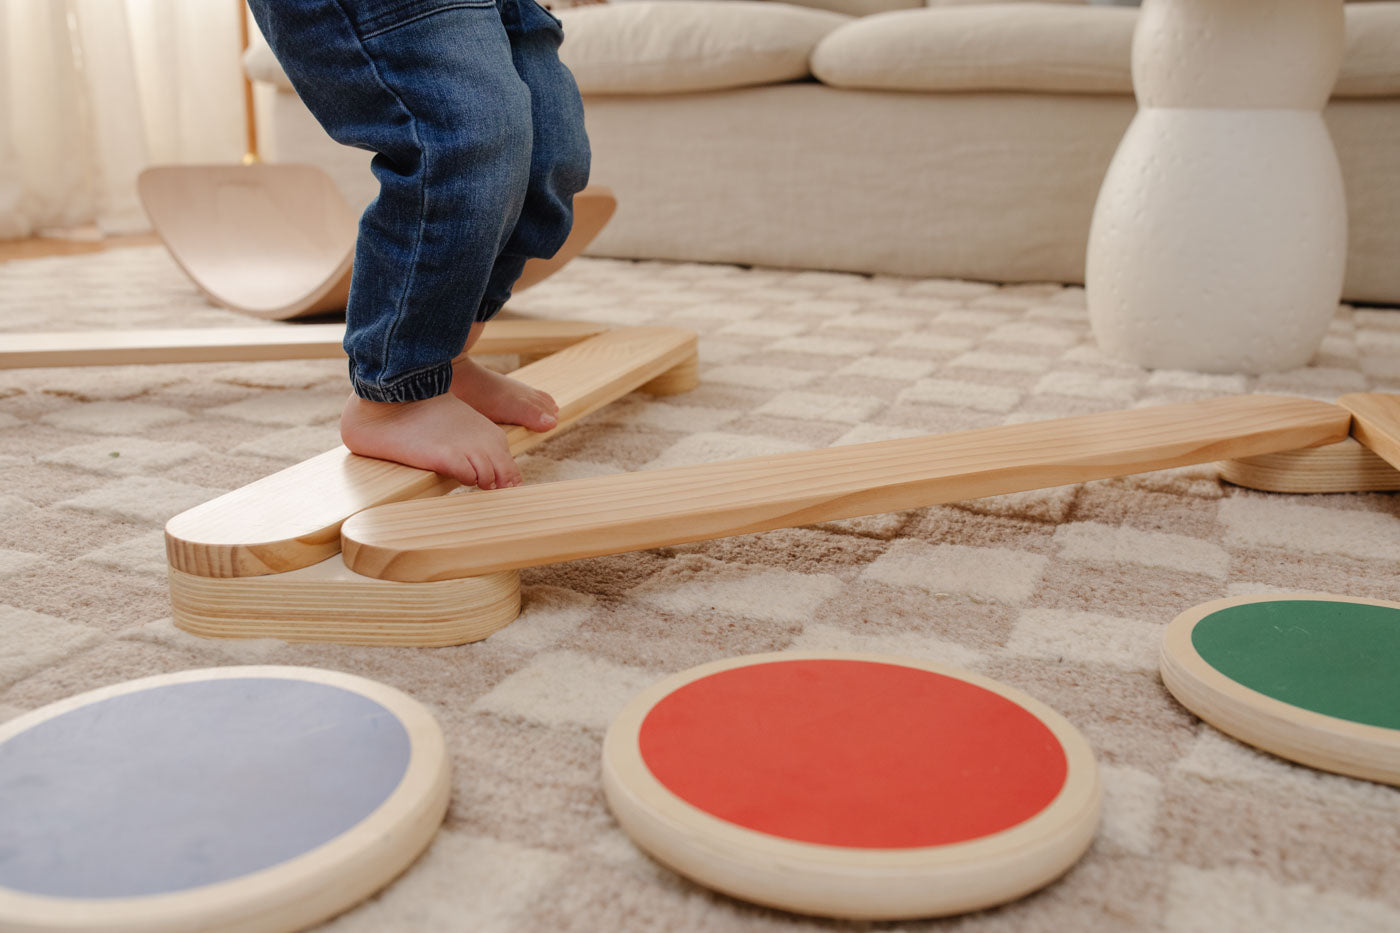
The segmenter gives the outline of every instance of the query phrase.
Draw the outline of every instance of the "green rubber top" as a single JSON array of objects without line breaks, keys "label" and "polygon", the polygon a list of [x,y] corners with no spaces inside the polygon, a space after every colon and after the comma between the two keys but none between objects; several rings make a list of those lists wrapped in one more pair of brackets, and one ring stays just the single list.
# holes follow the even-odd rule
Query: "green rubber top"
[{"label": "green rubber top", "polygon": [[1400,730],[1400,609],[1347,602],[1299,599],[1247,603],[1220,610],[1201,619],[1192,631],[1191,643],[1206,663],[1237,683],[1282,702],[1317,713],[1372,726]]}]

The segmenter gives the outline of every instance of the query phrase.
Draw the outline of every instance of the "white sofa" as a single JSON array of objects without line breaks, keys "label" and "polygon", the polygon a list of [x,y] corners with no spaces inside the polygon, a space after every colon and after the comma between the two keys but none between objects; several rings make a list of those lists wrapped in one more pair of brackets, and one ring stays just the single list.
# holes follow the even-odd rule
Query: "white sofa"
[{"label": "white sofa", "polygon": [[[602,256],[691,260],[999,281],[1082,281],[1089,223],[1098,188],[1119,140],[1135,111],[1129,67],[1135,9],[1067,4],[1024,3],[910,7],[911,0],[805,0],[820,9],[749,0],[661,0],[579,7],[560,11],[568,35],[562,53],[583,89],[594,154],[593,179],[619,195],[618,215],[589,252]],[[1400,302],[1400,2],[1348,4],[1348,50],[1326,117],[1341,161],[1351,216],[1346,296],[1350,301]],[[337,152],[289,92],[277,95],[275,158],[319,163],[335,175],[353,202],[365,204],[374,192],[364,153]],[[290,90],[267,55],[249,57],[250,72]]]}]

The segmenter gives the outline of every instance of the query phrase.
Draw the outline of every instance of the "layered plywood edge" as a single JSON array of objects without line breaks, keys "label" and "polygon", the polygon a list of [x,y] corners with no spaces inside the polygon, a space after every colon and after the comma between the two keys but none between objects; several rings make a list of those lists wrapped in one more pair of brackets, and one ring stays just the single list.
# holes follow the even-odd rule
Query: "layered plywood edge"
[{"label": "layered plywood edge", "polygon": [[1281,452],[1224,461],[1220,464],[1220,478],[1234,485],[1269,492],[1306,494],[1390,491],[1400,490],[1400,472],[1352,436],[1338,443],[1315,448]]},{"label": "layered plywood edge", "polygon": [[341,528],[346,566],[367,575],[403,582],[447,580],[562,561],[906,509],[1337,442],[1347,437],[1351,416],[1337,406],[1311,400],[1263,395],[1236,397],[693,466],[614,475],[494,491],[488,496],[399,502],[360,512]]},{"label": "layered plywood edge", "polygon": [[[518,573],[488,575],[426,587],[385,582],[347,570],[339,556],[341,523],[361,509],[406,498],[443,495],[457,488],[455,481],[416,468],[354,455],[342,446],[189,510],[171,519],[165,530],[174,624],[193,633],[213,637],[275,637],[295,641],[330,641],[348,644],[447,645],[479,640],[513,620],[520,610]],[[635,389],[665,395],[694,387],[697,336],[692,332],[671,328],[643,327],[598,332],[514,372],[513,377],[551,394],[560,405],[559,428],[539,434],[517,426],[504,426],[512,453],[518,455],[567,429],[584,417]],[[494,347],[492,322],[477,346]],[[473,491],[452,498],[474,498],[485,493]],[[527,340],[527,335],[511,333],[511,340]],[[556,325],[539,325],[546,335]]]},{"label": "layered plywood edge", "polygon": [[1393,491],[1400,490],[1400,396],[1371,393],[1343,395],[1337,403],[1352,414],[1350,436],[1341,442],[1314,448],[1278,452],[1221,461],[1220,478],[1235,485],[1270,492],[1308,494]]}]

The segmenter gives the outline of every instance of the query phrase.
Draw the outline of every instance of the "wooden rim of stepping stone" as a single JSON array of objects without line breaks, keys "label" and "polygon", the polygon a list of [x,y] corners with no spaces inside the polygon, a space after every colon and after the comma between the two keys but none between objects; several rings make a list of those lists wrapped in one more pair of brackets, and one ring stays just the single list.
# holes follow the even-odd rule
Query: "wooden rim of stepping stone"
[{"label": "wooden rim of stepping stone", "polygon": [[745,900],[812,915],[875,920],[937,916],[978,909],[1014,899],[1047,884],[1070,868],[1090,844],[1098,823],[1100,788],[1094,756],[1085,738],[1064,717],[1024,693],[979,675],[920,659],[873,654],[824,652],[755,655],[710,663],[664,679],[632,698],[612,724],[603,743],[603,783],[607,800],[622,827],[641,848],[674,870],[704,885]]},{"label": "wooden rim of stepping stone", "polygon": [[1165,630],[1159,664],[1164,684],[1180,702],[1200,718],[1237,739],[1290,760],[1324,770],[1391,784],[1400,784],[1400,682],[1394,674],[1400,661],[1400,603],[1315,593],[1246,596],[1212,601],[1181,613]]},{"label": "wooden rim of stepping stone", "polygon": [[0,929],[161,933],[165,931],[290,931],[313,925],[366,898],[402,872],[428,845],[444,817],[451,786],[442,730],[424,706],[396,689],[353,675],[301,667],[250,666],[195,670],[140,679],[80,694],[0,724],[0,818],[11,854],[0,862]]}]

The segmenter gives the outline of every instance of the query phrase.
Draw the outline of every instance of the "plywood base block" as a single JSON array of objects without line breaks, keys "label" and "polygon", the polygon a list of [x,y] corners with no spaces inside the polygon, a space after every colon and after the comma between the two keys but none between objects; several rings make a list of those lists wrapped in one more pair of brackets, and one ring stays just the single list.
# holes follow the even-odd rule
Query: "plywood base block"
[{"label": "plywood base block", "polygon": [[686,393],[697,387],[699,383],[699,360],[698,353],[692,353],[686,360],[655,379],[639,387],[639,391],[653,395],[662,396]]},{"label": "plywood base block", "polygon": [[1223,461],[1220,465],[1220,478],[1235,485],[1263,491],[1286,493],[1338,493],[1400,490],[1400,471],[1355,439],[1349,438],[1339,443],[1318,447]]},{"label": "plywood base block", "polygon": [[169,581],[174,622],[178,628],[203,637],[232,638],[275,638],[296,642],[331,642],[350,645],[440,647],[479,641],[514,621],[520,610],[519,572],[510,571],[430,584],[408,584],[383,581],[349,571],[338,554],[318,564],[290,572],[254,577],[222,578],[199,576],[170,568]]}]

